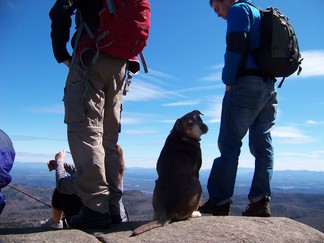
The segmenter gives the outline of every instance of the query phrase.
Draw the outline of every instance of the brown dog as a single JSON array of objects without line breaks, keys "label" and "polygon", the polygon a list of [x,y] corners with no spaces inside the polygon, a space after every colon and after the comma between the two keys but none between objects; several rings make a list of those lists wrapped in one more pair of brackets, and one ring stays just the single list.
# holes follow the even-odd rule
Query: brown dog
[{"label": "brown dog", "polygon": [[123,151],[120,145],[118,144],[116,145],[119,156],[119,167],[118,180],[118,184],[120,187],[122,183],[122,179],[124,175],[125,165],[124,160]]},{"label": "brown dog", "polygon": [[137,235],[154,228],[161,227],[171,222],[183,220],[189,218],[198,207],[201,196],[202,190],[199,178],[199,171],[202,163],[200,143],[200,139],[201,135],[206,134],[208,130],[207,124],[206,126],[200,117],[201,113],[196,109],[177,120],[167,139],[157,162],[157,168],[158,178],[154,190],[152,203],[154,211],[154,217],[152,221],[139,227],[134,230],[131,236]]}]

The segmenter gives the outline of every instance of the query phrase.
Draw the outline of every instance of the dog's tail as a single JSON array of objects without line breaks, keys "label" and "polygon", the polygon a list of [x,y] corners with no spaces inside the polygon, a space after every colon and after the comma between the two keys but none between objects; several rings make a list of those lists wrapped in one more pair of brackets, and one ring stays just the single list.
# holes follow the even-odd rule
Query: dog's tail
[{"label": "dog's tail", "polygon": [[131,235],[132,236],[136,236],[145,232],[151,230],[155,228],[162,227],[171,222],[170,221],[170,220],[161,221],[155,220],[153,221],[152,221],[143,225],[142,225],[134,230]]}]

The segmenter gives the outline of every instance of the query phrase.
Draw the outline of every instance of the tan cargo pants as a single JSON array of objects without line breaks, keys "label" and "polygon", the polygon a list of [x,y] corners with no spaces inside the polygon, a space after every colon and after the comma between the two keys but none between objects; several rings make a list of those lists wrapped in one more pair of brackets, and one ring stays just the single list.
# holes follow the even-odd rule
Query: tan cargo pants
[{"label": "tan cargo pants", "polygon": [[64,91],[65,123],[67,124],[68,140],[72,156],[79,176],[74,180],[74,185],[84,205],[93,210],[102,213],[108,212],[109,208],[119,209],[121,205],[122,189],[118,184],[119,156],[116,147],[120,130],[120,122],[122,99],[123,84],[127,65],[127,60],[117,58],[100,54],[94,65],[84,68],[77,59],[69,71]]}]

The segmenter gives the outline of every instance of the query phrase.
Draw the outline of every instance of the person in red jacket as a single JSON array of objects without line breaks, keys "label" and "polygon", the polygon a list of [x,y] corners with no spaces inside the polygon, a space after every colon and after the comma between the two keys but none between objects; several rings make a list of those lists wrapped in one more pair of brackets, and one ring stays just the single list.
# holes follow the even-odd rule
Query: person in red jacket
[{"label": "person in red jacket", "polygon": [[[102,0],[83,1],[57,0],[51,9],[49,14],[51,21],[51,36],[53,52],[58,63],[64,63],[69,69],[64,92],[65,121],[67,128],[69,146],[78,174],[73,180],[74,189],[81,199],[83,206],[79,213],[70,218],[71,227],[80,228],[87,228],[106,227],[115,222],[125,221],[126,215],[121,199],[123,194],[122,189],[118,184],[119,155],[116,147],[120,130],[121,111],[124,81],[128,64],[128,60],[99,53],[94,64],[91,60],[94,55],[91,51],[85,52],[82,61],[76,56],[71,64],[72,57],[67,50],[67,44],[70,39],[70,30],[72,23],[72,17],[77,8],[91,31],[97,30],[99,25],[99,12],[102,7]],[[79,27],[79,19],[76,19],[76,27]],[[74,43],[75,37],[70,42]]]}]

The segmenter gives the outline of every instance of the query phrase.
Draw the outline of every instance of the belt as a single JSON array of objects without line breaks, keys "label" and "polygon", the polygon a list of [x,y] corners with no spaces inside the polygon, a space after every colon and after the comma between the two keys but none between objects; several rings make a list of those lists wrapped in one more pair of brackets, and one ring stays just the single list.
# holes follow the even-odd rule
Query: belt
[{"label": "belt", "polygon": [[245,76],[255,76],[263,78],[264,83],[265,82],[270,81],[276,82],[276,81],[275,77],[273,77],[270,75],[268,75],[264,72],[258,69],[245,69],[240,71],[239,72],[238,77]]}]

